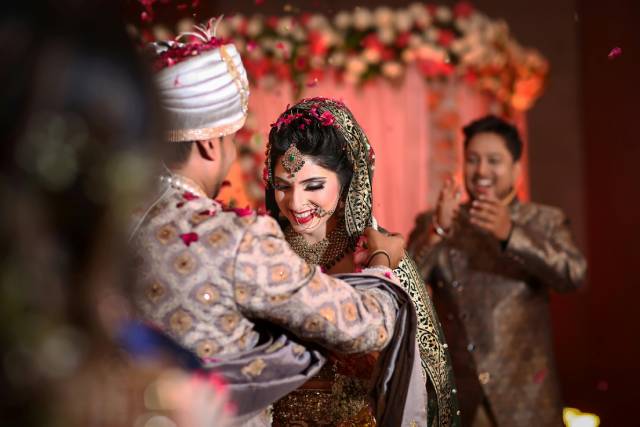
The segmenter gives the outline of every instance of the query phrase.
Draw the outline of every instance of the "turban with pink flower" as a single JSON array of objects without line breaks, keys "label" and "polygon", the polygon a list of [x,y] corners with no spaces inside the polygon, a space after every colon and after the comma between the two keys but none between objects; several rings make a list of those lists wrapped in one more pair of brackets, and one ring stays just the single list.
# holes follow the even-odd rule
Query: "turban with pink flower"
[{"label": "turban with pink flower", "polygon": [[196,26],[194,33],[182,33],[179,38],[187,36],[193,39],[187,43],[171,42],[161,42],[152,44],[156,54],[154,67],[157,71],[155,79],[160,92],[160,102],[168,117],[168,140],[176,142],[183,141],[204,140],[233,133],[240,129],[246,120],[249,94],[247,75],[238,52],[233,44],[226,44],[211,33],[211,20],[206,27]]}]

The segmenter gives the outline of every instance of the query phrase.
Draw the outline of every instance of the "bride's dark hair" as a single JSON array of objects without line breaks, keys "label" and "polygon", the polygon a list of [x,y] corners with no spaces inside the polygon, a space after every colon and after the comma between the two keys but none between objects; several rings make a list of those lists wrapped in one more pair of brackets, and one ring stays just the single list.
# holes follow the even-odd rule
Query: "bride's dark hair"
[{"label": "bride's dark hair", "polygon": [[[273,125],[269,134],[269,144],[271,148],[269,154],[270,166],[274,169],[280,158],[294,142],[299,151],[304,155],[312,158],[314,162],[320,166],[336,173],[340,184],[342,197],[346,194],[353,174],[353,167],[347,155],[347,142],[343,135],[335,126],[323,124],[306,110],[297,110],[293,109],[287,112],[292,119]],[[269,187],[266,193],[266,207],[272,215],[277,218],[279,210],[275,201],[273,188]],[[275,170],[271,170],[271,177]]]}]

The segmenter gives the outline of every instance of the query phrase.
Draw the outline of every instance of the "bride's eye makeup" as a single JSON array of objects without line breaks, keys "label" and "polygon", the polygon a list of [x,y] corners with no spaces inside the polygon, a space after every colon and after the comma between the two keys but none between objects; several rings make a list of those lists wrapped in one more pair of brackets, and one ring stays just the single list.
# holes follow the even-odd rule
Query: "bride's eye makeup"
[{"label": "bride's eye makeup", "polygon": [[313,179],[306,180],[302,182],[306,184],[304,188],[305,190],[306,191],[317,191],[321,190],[325,188],[325,180],[323,179],[311,178]]}]

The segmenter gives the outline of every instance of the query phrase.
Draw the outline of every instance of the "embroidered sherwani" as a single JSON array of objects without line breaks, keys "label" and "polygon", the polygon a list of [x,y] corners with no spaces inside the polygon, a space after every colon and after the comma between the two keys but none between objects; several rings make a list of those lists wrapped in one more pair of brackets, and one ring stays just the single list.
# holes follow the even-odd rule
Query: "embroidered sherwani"
[{"label": "embroidered sherwani", "polygon": [[[280,326],[299,337],[345,353],[376,351],[383,349],[393,333],[397,306],[392,294],[374,286],[364,290],[356,289],[343,281],[321,273],[319,268],[313,268],[292,252],[275,220],[248,210],[226,210],[215,201],[169,187],[142,221],[136,234],[135,243],[139,256],[138,279],[135,290],[135,299],[141,316],[160,328],[204,360],[217,360],[249,353],[258,346],[261,338],[256,322],[263,321]],[[247,365],[242,371],[243,376],[257,376],[269,370],[262,361]],[[390,282],[381,273],[379,282]]]},{"label": "embroidered sherwani", "polygon": [[421,214],[410,237],[409,248],[426,282],[432,286],[435,306],[444,328],[453,361],[464,425],[471,425],[482,404],[492,424],[500,426],[562,426],[560,396],[553,359],[549,297],[549,290],[566,291],[577,288],[583,281],[586,270],[585,260],[573,243],[566,218],[559,209],[541,205],[520,203],[516,200],[510,206],[513,228],[506,245],[468,223],[469,206],[462,206],[458,221],[454,225],[452,236],[431,247],[427,242],[433,212]]}]

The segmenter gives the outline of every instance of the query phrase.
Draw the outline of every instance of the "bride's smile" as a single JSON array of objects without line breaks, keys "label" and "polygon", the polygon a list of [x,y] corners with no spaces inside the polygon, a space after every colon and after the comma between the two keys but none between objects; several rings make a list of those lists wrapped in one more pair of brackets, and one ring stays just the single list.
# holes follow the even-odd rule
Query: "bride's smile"
[{"label": "bride's smile", "polygon": [[274,185],[276,202],[281,213],[286,217],[294,231],[302,235],[308,243],[314,243],[323,239],[329,231],[333,228],[335,220],[332,215],[338,205],[340,193],[340,183],[336,173],[317,164],[311,156],[304,156],[304,165],[294,176],[285,170],[280,159],[276,162],[274,170]]}]

